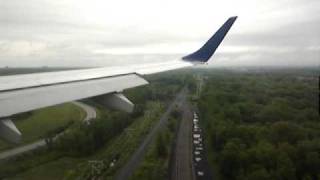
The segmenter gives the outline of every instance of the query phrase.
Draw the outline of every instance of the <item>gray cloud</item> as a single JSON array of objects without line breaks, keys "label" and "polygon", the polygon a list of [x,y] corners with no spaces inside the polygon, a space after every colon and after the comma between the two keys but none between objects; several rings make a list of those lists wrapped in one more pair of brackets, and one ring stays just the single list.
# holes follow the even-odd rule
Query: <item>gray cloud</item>
[{"label": "gray cloud", "polygon": [[[42,1],[32,0],[25,2],[14,0],[8,1],[0,0],[0,66],[93,66],[114,65],[123,63],[163,61],[164,59],[180,57],[177,54],[194,50],[195,46],[186,47],[186,44],[201,44],[212,34],[209,17],[201,19],[192,17],[204,13],[212,18],[222,12],[203,12],[199,9],[190,9],[172,5],[177,14],[150,8],[158,8],[146,5],[147,10],[140,8],[135,11],[125,12],[121,11],[119,22],[116,15],[107,13],[105,22],[95,21],[94,17],[99,17],[99,13],[91,18],[90,13],[78,9],[76,1],[56,2],[46,0]],[[288,65],[292,66],[311,65],[319,65],[320,58],[319,54],[320,48],[320,2],[316,0],[305,1],[301,0],[259,1],[247,0],[242,3],[256,3],[258,9],[252,17],[239,14],[240,17],[213,59],[213,65],[222,66],[245,65]],[[107,49],[137,49],[142,50],[155,49],[159,46],[159,52],[153,55],[142,55],[140,51],[132,55],[111,55],[107,53],[95,53]],[[133,12],[144,11],[148,12],[159,11],[159,17],[152,14],[156,19],[145,17],[144,13],[134,18]],[[159,55],[158,53],[165,53],[168,48],[173,55]],[[176,20],[176,16],[186,16],[186,18]],[[229,5],[221,2],[221,7]],[[239,13],[247,10],[239,8]],[[219,6],[219,2],[212,2]],[[204,5],[209,5],[209,1]]]},{"label": "gray cloud", "polygon": [[319,34],[320,26],[320,18],[318,19],[314,19],[310,22],[298,22],[293,24],[289,24],[275,29],[271,31],[265,31],[261,30],[261,32],[253,33],[245,33],[241,34],[231,35],[232,41],[229,41],[228,44],[236,45],[253,46],[296,46],[300,47],[305,46],[320,46],[320,38]]}]

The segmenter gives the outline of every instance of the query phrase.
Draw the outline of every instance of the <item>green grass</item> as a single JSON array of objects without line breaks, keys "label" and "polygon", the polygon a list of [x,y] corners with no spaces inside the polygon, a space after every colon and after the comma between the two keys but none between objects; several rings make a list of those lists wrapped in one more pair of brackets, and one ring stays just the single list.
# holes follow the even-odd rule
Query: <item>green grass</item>
[{"label": "green grass", "polygon": [[74,168],[79,161],[79,159],[66,157],[62,158],[58,159],[34,168],[28,170],[20,174],[13,178],[10,179],[15,180],[22,180],[20,179],[29,180],[44,180],[42,179],[50,180],[63,179],[63,178],[68,171],[65,170]]},{"label": "green grass", "polygon": [[14,121],[17,127],[22,133],[22,140],[20,144],[16,145],[11,144],[4,141],[0,139],[0,151],[1,151],[18,146],[33,142],[44,137],[47,132],[63,126],[67,124],[68,122],[73,121],[77,121],[81,120],[85,117],[85,113],[82,109],[75,105],[68,103],[69,104],[64,104],[47,108],[45,108],[34,111],[29,115],[23,115],[15,117],[13,121]]},{"label": "green grass", "polygon": [[[61,153],[53,151],[49,151],[45,148],[41,148],[32,152],[23,154],[9,161],[0,161],[0,179],[2,179],[10,177],[12,178],[18,175],[18,173],[23,173],[33,169],[33,167],[40,167],[45,164],[49,162],[53,162],[61,158],[62,157]],[[34,173],[29,173],[32,174]]]}]

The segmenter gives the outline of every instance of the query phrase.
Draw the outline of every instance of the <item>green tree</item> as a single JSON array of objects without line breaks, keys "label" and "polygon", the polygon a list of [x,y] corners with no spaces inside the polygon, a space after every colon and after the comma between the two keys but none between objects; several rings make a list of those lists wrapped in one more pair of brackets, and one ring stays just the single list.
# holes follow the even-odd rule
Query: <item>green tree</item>
[{"label": "green tree", "polygon": [[226,144],[221,152],[219,163],[221,170],[222,173],[225,177],[230,178],[235,178],[239,171],[241,166],[241,164],[239,156],[239,151],[241,151],[241,141],[238,139],[232,139]]},{"label": "green tree", "polygon": [[269,174],[265,168],[260,168],[262,169],[258,169],[253,171],[249,173],[245,179],[250,180],[268,180],[272,179],[270,174]]},{"label": "green tree", "polygon": [[294,164],[287,154],[284,152],[281,151],[281,149],[278,153],[277,158],[276,170],[276,174],[279,179],[288,180],[294,180],[296,179],[295,172],[296,174],[296,170]]},{"label": "green tree", "polygon": [[160,157],[164,158],[164,156],[165,158],[168,154],[167,150],[168,151],[166,147],[166,143],[164,139],[164,135],[163,134],[159,134],[156,139],[156,148],[155,148],[157,156]]}]

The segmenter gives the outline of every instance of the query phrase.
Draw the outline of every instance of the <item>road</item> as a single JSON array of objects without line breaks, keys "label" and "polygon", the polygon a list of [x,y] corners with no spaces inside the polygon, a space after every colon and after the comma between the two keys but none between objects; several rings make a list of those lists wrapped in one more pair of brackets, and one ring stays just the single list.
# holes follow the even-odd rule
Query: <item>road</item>
[{"label": "road", "polygon": [[180,106],[184,102],[186,101],[186,92],[187,94],[186,88],[183,88],[178,94],[174,100],[167,109],[166,111],[161,117],[158,123],[152,128],[150,132],[145,138],[126,164],[117,172],[115,179],[118,180],[125,180],[129,178],[138,167],[140,162],[142,161],[145,155],[149,145],[150,145],[155,136],[159,129],[165,125],[168,119],[170,114],[176,105]]},{"label": "road", "polygon": [[94,108],[94,107],[88,105],[81,102],[73,101],[75,102],[71,102],[75,105],[76,105],[81,108],[86,112],[86,116],[83,121],[85,121],[87,123],[91,122],[89,121],[96,118],[97,114],[95,109]]},{"label": "road", "polygon": [[182,115],[182,119],[180,122],[175,147],[174,154],[172,162],[171,176],[170,180],[193,180],[195,179],[192,157],[193,157],[192,152],[192,134],[193,116],[191,108],[189,103],[185,102],[181,107],[183,113]]},{"label": "road", "polygon": [[[2,160],[14,157],[23,153],[25,153],[36,149],[40,147],[42,147],[46,145],[45,139],[42,139],[35,142],[25,145],[12,149],[5,151],[0,153],[0,160]],[[80,102],[71,102],[75,105],[81,108],[86,112],[86,116],[83,121],[84,121],[87,123],[89,123],[89,121],[96,118],[96,112],[94,108],[90,106]],[[56,135],[59,136],[59,135],[60,134]]]}]

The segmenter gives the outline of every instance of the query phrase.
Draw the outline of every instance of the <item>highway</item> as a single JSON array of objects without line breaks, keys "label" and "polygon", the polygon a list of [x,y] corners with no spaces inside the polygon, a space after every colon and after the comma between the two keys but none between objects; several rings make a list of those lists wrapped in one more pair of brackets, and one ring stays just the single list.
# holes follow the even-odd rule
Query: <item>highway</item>
[{"label": "highway", "polygon": [[176,97],[167,109],[166,111],[161,117],[159,121],[151,130],[149,134],[148,134],[140,145],[136,150],[129,160],[117,173],[115,179],[118,180],[124,180],[129,179],[129,178],[138,167],[140,162],[142,161],[147,151],[148,147],[152,142],[155,137],[157,132],[166,124],[170,114],[176,105],[181,106],[186,100],[186,95],[187,91],[184,87],[178,94]]},{"label": "highway", "polygon": [[194,180],[195,178],[192,157],[193,157],[192,152],[192,134],[193,116],[191,108],[189,103],[185,102],[181,107],[182,111],[182,118],[180,122],[180,123],[176,140],[175,148],[172,163],[171,175],[170,179],[173,180]]},{"label": "highway", "polygon": [[[45,139],[42,139],[35,142],[25,145],[12,149],[5,151],[0,153],[0,160],[3,160],[14,157],[23,153],[25,153],[36,149],[40,147],[42,147],[46,145]],[[86,112],[86,116],[83,121],[84,121],[87,123],[89,123],[89,121],[96,118],[96,112],[94,108],[88,105],[81,102],[71,102],[75,105],[81,108]],[[59,136],[59,135],[60,134],[56,135]]]}]

